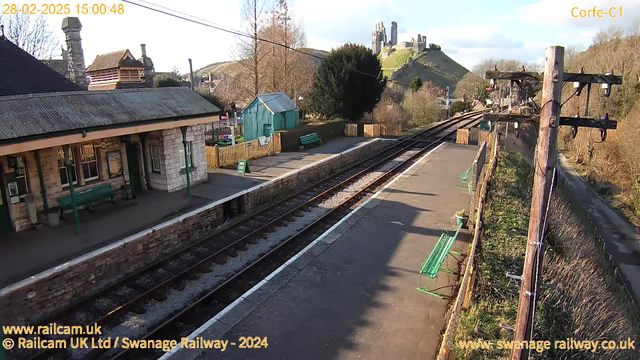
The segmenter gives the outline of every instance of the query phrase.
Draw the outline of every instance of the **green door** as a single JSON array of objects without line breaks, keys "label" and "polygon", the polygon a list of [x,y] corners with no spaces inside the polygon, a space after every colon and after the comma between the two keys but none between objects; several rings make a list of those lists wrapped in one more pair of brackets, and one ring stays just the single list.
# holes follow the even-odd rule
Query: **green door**
[{"label": "green door", "polygon": [[138,145],[129,143],[126,147],[127,151],[127,159],[130,182],[132,186],[132,190],[134,194],[140,192],[142,189],[142,185],[141,180],[138,153]]},{"label": "green door", "polygon": [[5,189],[5,185],[0,180],[0,234],[8,233],[12,231],[11,221],[8,206],[7,200],[5,197],[6,192]]}]

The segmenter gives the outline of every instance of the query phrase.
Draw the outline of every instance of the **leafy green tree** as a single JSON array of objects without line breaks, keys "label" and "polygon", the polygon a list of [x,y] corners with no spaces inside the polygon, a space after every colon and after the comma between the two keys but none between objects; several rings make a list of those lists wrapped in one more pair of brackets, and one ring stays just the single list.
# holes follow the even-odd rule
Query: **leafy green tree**
[{"label": "leafy green tree", "polygon": [[416,92],[417,91],[421,88],[423,84],[421,79],[419,77],[415,77],[411,82],[409,87],[412,92]]},{"label": "leafy green tree", "polygon": [[386,79],[382,74],[382,67],[379,59],[367,48],[361,45],[351,44],[346,44],[341,47],[332,51],[318,67],[312,93],[313,109],[321,115],[328,117],[339,117],[353,121],[359,121],[364,113],[371,112],[379,101],[386,85]]}]

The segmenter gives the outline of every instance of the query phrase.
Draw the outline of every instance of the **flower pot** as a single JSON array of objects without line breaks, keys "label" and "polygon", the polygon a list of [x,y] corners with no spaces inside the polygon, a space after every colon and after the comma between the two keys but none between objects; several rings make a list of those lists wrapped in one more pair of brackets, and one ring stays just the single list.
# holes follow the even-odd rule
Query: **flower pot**
[{"label": "flower pot", "polygon": [[458,226],[462,225],[462,227],[466,227],[467,226],[468,218],[469,218],[468,215],[462,215],[462,216],[456,213],[455,215],[456,219],[456,222]]}]

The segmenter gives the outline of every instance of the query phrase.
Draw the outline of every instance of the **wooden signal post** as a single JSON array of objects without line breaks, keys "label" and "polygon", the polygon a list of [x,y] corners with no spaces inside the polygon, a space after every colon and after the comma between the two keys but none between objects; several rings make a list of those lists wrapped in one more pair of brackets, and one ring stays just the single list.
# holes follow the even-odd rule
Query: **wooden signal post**
[{"label": "wooden signal post", "polygon": [[[557,139],[561,106],[562,83],[563,85],[564,47],[553,46],[546,48],[544,74],[538,138],[534,163],[534,180],[527,245],[522,281],[514,341],[526,341],[531,307],[535,299],[533,282],[535,258],[539,248],[542,244],[542,237],[545,226],[547,204],[552,184],[552,178],[557,156]],[[513,348],[511,360],[519,360],[522,354],[520,349]]]}]

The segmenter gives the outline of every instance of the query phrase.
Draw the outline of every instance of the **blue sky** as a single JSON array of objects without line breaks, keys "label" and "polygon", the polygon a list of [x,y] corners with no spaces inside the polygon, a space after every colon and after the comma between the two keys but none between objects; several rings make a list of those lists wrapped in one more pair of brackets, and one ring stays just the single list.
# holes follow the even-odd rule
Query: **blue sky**
[{"label": "blue sky", "polygon": [[[545,46],[581,44],[587,47],[596,31],[615,25],[626,28],[636,19],[640,18],[640,0],[560,0],[502,1],[441,0],[435,1],[385,0],[294,0],[289,3],[296,16],[303,19],[310,47],[328,50],[345,42],[355,42],[370,46],[371,36],[376,22],[383,21],[389,35],[391,20],[399,23],[399,41],[407,40],[419,33],[427,36],[427,41],[441,45],[444,52],[469,69],[485,58],[503,58],[516,59],[526,62],[538,62],[542,60]],[[79,15],[83,28],[82,35],[87,67],[98,54],[128,48],[136,57],[140,56],[140,43],[146,43],[148,56],[152,58],[158,71],[170,71],[175,65],[183,72],[188,71],[188,58],[192,58],[196,69],[210,63],[232,59],[234,36],[125,4],[125,15]],[[146,1],[164,6],[211,21],[223,28],[241,29],[239,11],[242,0],[132,0],[147,5]],[[597,18],[575,18],[571,16],[571,8],[590,9],[595,7],[606,12],[612,7],[622,7],[622,16]],[[51,23],[58,29],[63,16],[50,16]],[[105,0],[106,4],[122,4],[115,0]],[[62,45],[64,38],[62,32],[57,30]],[[70,1],[73,6],[81,1]],[[39,0],[34,3],[45,3]]]}]

